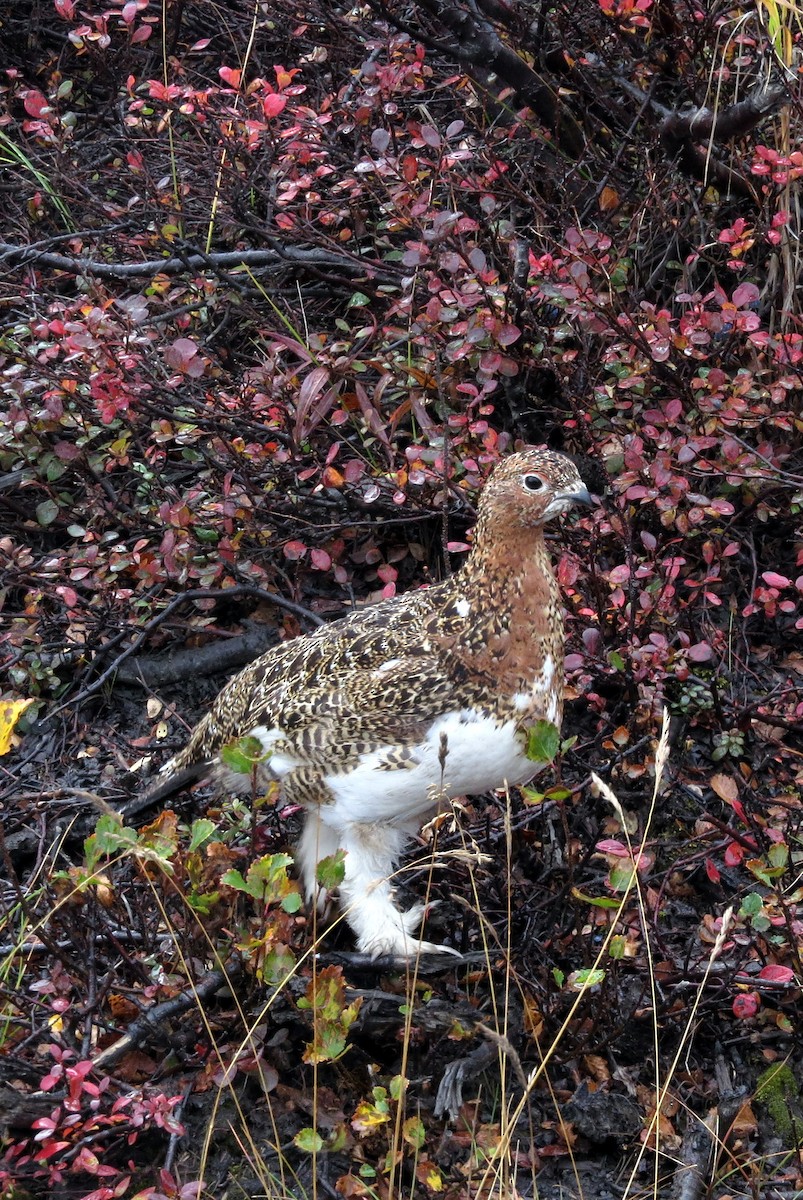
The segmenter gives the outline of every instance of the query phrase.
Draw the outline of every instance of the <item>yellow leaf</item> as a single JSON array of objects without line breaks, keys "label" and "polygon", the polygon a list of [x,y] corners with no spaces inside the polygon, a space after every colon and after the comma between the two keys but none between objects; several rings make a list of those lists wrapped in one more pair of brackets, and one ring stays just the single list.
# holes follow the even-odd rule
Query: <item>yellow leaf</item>
[{"label": "yellow leaf", "polygon": [[0,756],[8,754],[12,747],[12,738],[13,730],[22,713],[33,703],[33,698],[22,700],[8,700],[0,701]]},{"label": "yellow leaf", "polygon": [[388,1113],[382,1112],[369,1103],[363,1101],[357,1108],[351,1121],[352,1128],[358,1133],[368,1133],[390,1120]]},{"label": "yellow leaf", "polygon": [[599,207],[602,212],[611,211],[617,208],[620,203],[620,197],[616,190],[608,186],[604,186],[600,194],[599,201]]},{"label": "yellow leaf", "polygon": [[712,789],[718,797],[727,803],[732,804],[738,800],[738,786],[735,779],[722,773],[718,773],[711,778],[710,785]]}]

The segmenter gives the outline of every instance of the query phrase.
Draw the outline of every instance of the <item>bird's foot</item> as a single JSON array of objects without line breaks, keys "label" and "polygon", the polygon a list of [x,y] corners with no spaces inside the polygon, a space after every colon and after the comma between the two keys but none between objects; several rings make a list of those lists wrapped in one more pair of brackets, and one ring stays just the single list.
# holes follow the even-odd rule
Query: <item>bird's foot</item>
[{"label": "bird's foot", "polygon": [[363,929],[358,937],[358,949],[372,957],[393,956],[413,960],[419,955],[431,955],[431,954],[460,956],[459,952],[449,947],[411,936],[413,930],[417,929],[429,905],[418,904],[403,913],[396,910],[384,912],[382,920],[369,930]]},{"label": "bird's foot", "polygon": [[373,958],[389,956],[414,961],[417,957],[433,955],[462,957],[459,951],[447,946],[410,937],[399,932],[397,935],[377,934],[365,939],[360,939],[358,943],[359,950]]},{"label": "bird's foot", "polygon": [[399,914],[405,932],[409,934],[418,929],[426,915],[435,907],[439,904],[439,901],[432,901],[428,903],[418,903],[414,905],[408,910]]}]

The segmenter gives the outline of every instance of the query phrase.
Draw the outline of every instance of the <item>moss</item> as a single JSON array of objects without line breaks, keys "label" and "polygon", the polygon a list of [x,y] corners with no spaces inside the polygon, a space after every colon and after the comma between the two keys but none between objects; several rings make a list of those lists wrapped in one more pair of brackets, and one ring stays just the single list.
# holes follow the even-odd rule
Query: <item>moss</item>
[{"label": "moss", "polygon": [[792,1107],[800,1094],[800,1086],[790,1066],[784,1062],[769,1067],[758,1079],[755,1096],[757,1101],[765,1107],[778,1135],[787,1141],[794,1135],[794,1121]]}]

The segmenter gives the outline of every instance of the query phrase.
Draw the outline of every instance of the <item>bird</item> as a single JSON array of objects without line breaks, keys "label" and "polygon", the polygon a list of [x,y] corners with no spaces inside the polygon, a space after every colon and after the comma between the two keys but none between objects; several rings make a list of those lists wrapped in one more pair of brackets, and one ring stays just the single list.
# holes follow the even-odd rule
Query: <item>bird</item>
[{"label": "bird", "polygon": [[497,463],[480,495],[471,549],[460,569],[441,582],[369,605],[268,650],[230,680],[190,735],[185,747],[162,766],[149,793],[155,803],[206,774],[223,775],[221,749],[246,736],[256,739],[264,753],[263,775],[280,785],[283,804],[303,807],[306,821],[294,856],[309,903],[321,902],[316,870],[320,861],[343,850],[344,874],[338,889],[340,906],[363,954],[406,958],[455,950],[415,937],[426,908],[419,904],[404,912],[395,904],[392,877],[405,847],[447,799],[527,783],[539,768],[527,755],[528,731],[541,720],[559,727],[562,719],[564,636],[560,592],[545,539],[545,525],[577,503],[594,503],[574,463],[560,452],[526,447]]}]

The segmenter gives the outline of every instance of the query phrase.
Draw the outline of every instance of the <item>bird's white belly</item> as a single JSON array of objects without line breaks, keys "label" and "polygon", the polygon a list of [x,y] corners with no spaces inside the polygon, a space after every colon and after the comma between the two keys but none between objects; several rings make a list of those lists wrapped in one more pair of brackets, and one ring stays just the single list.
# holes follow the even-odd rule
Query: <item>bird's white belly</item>
[{"label": "bird's white belly", "polygon": [[512,720],[501,725],[469,709],[441,717],[431,728],[425,741],[412,748],[410,765],[389,770],[384,765],[393,749],[390,745],[364,754],[356,765],[347,771],[326,773],[324,779],[336,802],[320,811],[324,822],[339,825],[354,822],[378,822],[413,828],[435,810],[440,797],[479,793],[508,784],[524,783],[534,775],[537,766],[525,757],[520,733]]}]

